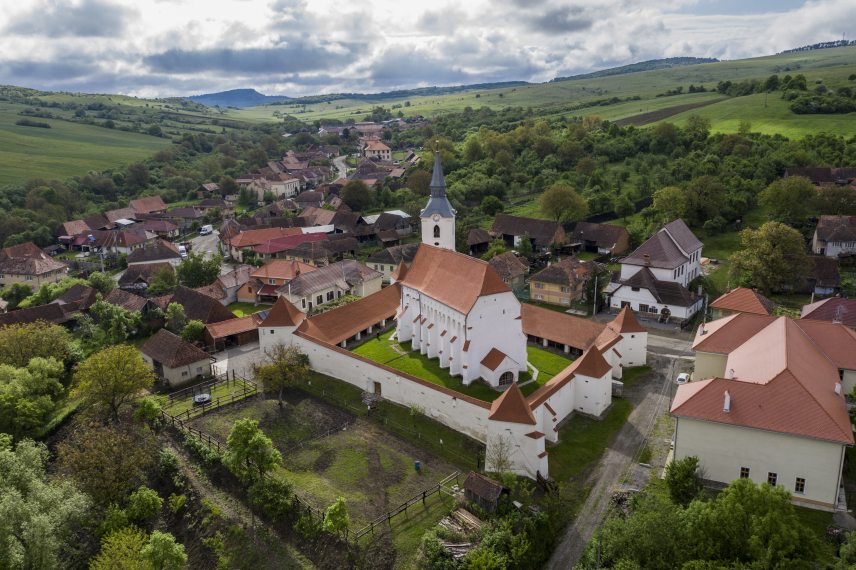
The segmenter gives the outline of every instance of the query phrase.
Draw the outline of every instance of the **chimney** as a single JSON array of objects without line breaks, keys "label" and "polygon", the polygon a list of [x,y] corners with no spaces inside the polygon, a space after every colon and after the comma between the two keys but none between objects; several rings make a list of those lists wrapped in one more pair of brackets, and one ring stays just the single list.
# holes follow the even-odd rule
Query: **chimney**
[{"label": "chimney", "polygon": [[704,336],[706,333],[705,324],[706,323],[702,322],[699,329],[699,334],[700,336]]},{"label": "chimney", "polygon": [[646,253],[647,254],[643,254],[644,263],[646,266],[650,266],[651,258],[650,260],[650,255]]},{"label": "chimney", "polygon": [[724,398],[723,411],[727,413],[730,412],[731,406],[731,398],[730,394],[728,390],[727,389],[724,393]]},{"label": "chimney", "polygon": [[834,390],[836,395],[840,395],[842,390],[842,386],[840,382],[836,382],[834,386]]},{"label": "chimney", "polygon": [[728,379],[735,379],[736,375],[735,372],[736,371],[732,368],[728,370],[727,380]]}]

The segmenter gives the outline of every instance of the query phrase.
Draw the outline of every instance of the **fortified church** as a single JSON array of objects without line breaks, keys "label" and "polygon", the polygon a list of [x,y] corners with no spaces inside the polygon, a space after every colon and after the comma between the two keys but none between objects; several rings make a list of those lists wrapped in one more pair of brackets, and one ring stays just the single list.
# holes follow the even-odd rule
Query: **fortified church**
[{"label": "fortified church", "polygon": [[[391,285],[362,299],[318,315],[307,316],[281,296],[259,327],[261,349],[266,352],[278,344],[295,344],[307,355],[313,370],[348,383],[384,399],[406,406],[419,406],[430,417],[487,445],[487,471],[493,470],[491,448],[499,444],[508,449],[509,470],[533,478],[549,475],[547,442],[558,442],[560,425],[574,412],[601,418],[612,402],[612,392],[625,367],[646,364],[647,332],[626,307],[611,323],[603,324],[530,305],[522,305],[490,264],[455,251],[455,211],[448,199],[439,153],[435,154],[429,201],[421,212],[422,242],[409,268],[402,262],[393,274]],[[502,394],[490,403],[367,359],[347,349],[394,324],[399,342],[411,341],[411,349],[433,359],[466,385],[482,380]],[[520,373],[532,368],[527,361],[527,342],[559,350],[576,358],[568,367],[525,396],[518,386]]]}]

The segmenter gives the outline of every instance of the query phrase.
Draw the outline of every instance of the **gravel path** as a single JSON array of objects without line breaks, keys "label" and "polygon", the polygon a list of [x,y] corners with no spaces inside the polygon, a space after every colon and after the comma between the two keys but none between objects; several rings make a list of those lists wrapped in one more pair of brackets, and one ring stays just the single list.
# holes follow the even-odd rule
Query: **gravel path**
[{"label": "gravel path", "polygon": [[627,421],[606,451],[587,482],[592,487],[587,499],[576,519],[569,527],[545,568],[551,569],[566,570],[573,567],[583,555],[587,544],[606,515],[612,493],[627,476],[632,480],[639,480],[638,475],[632,472],[638,466],[637,459],[659,416],[669,408],[672,392],[672,380],[677,364],[674,359],[649,353],[648,361],[654,371],[637,384],[625,390],[624,396],[633,403],[634,408]]}]

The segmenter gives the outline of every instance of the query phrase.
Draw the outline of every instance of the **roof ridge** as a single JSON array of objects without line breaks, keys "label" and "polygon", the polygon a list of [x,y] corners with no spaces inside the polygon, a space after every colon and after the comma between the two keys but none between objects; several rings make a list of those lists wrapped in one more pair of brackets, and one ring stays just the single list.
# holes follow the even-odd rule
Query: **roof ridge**
[{"label": "roof ridge", "polygon": [[846,437],[852,437],[852,429],[850,432],[843,430],[836,419],[832,417],[827,409],[815,396],[812,390],[806,387],[800,379],[788,368],[785,369],[767,383],[768,384],[783,376],[786,371],[798,386],[808,394],[812,401],[822,410],[824,414],[841,432]]}]

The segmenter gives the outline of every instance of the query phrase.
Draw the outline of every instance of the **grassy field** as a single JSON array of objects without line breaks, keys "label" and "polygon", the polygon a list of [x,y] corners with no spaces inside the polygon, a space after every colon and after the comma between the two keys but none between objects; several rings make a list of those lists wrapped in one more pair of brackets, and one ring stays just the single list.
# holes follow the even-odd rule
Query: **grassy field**
[{"label": "grassy field", "polygon": [[[354,349],[355,353],[404,372],[484,401],[491,402],[502,394],[483,383],[477,382],[465,386],[459,377],[450,375],[447,369],[441,368],[437,358],[430,359],[412,350],[409,342],[399,343],[390,338],[395,332],[390,330],[378,339],[373,339]],[[523,388],[524,394],[530,393],[570,364],[571,360],[551,352],[529,345],[527,349],[529,362],[542,371],[537,378],[537,383],[533,382]],[[529,380],[529,373],[520,374],[521,383]]]},{"label": "grassy field", "polygon": [[20,117],[17,113],[23,106],[0,101],[0,185],[21,182],[30,178],[42,177],[52,179],[60,179],[74,175],[82,175],[91,170],[104,170],[141,160],[170,145],[169,139],[52,119],[38,118],[34,120],[51,124],[50,129],[21,126],[14,124]]},{"label": "grassy field", "polygon": [[248,302],[237,302],[229,305],[226,307],[237,317],[242,317],[254,314],[269,309],[273,306],[269,304],[256,304]]},{"label": "grassy field", "polygon": [[[500,109],[511,106],[531,107],[548,116],[578,116],[595,115],[612,120],[688,104],[708,102],[723,96],[709,92],[660,97],[656,95],[679,86],[702,85],[712,91],[720,80],[738,81],[753,78],[763,79],[772,74],[805,74],[810,86],[819,79],[832,88],[848,84],[847,76],[856,71],[856,46],[680,67],[601,78],[571,80],[488,90],[475,90],[445,95],[366,100],[350,99],[312,104],[275,105],[228,111],[229,116],[248,121],[276,121],[273,112],[291,114],[304,121],[326,118],[361,120],[376,105],[402,112],[408,116],[421,115],[431,117],[444,113],[485,106]],[[762,132],[777,132],[796,137],[819,131],[856,135],[856,123],[845,116],[794,116],[774,93],[764,106],[763,95],[728,99],[667,119],[682,122],[693,112],[711,118],[714,130],[729,132],[735,130],[740,119],[746,119],[753,123],[753,129]],[[574,107],[616,97],[623,99],[637,96],[637,100],[574,109]]]}]

